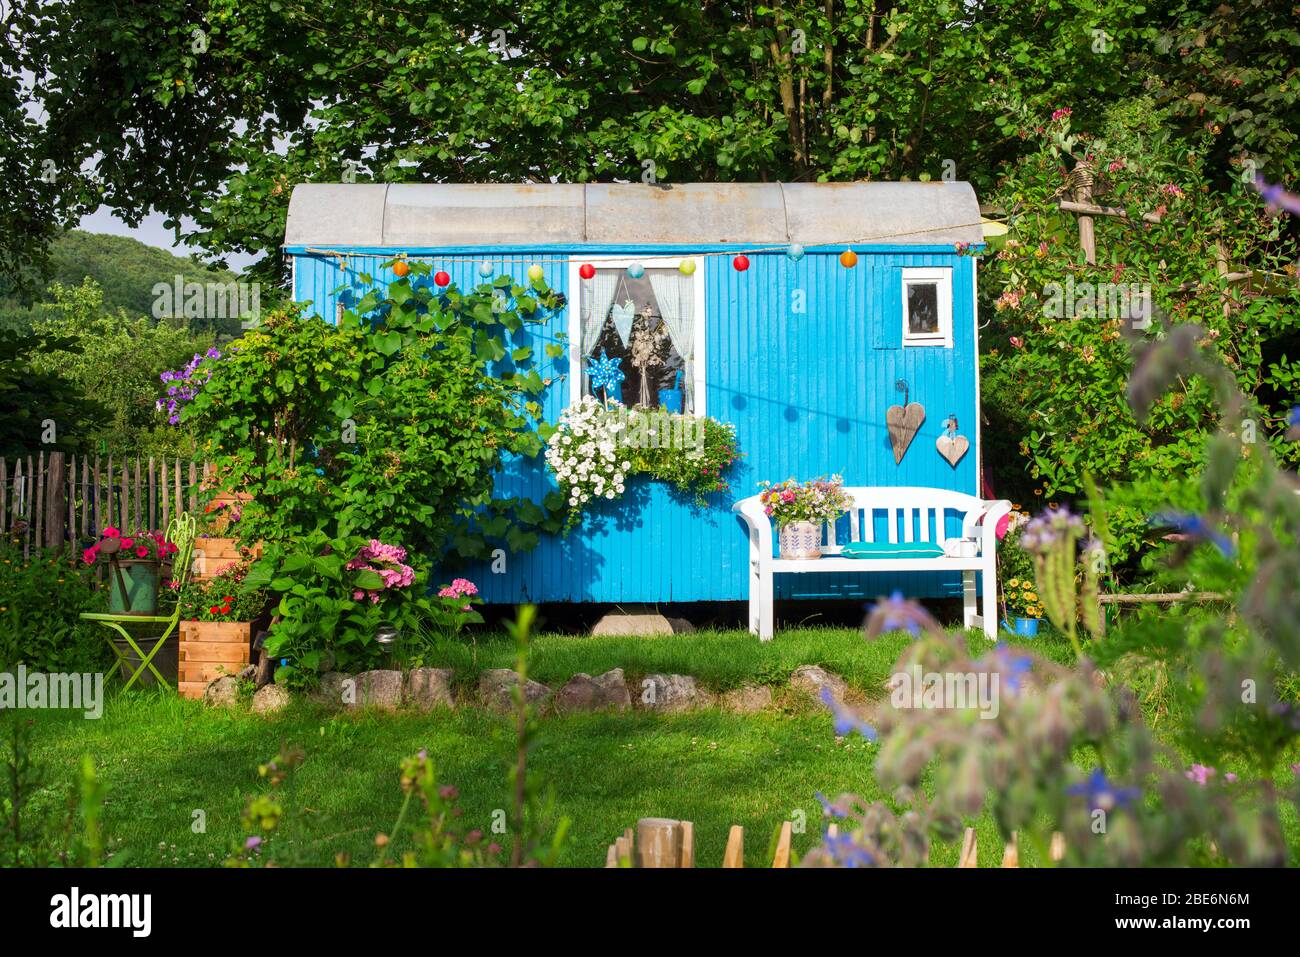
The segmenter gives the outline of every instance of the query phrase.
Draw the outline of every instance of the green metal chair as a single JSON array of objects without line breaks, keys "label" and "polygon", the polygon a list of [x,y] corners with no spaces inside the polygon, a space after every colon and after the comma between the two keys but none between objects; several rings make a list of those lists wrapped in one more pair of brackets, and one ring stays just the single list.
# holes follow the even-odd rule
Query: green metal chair
[{"label": "green metal chair", "polygon": [[[107,674],[110,678],[120,669],[131,672],[123,688],[130,688],[147,668],[162,686],[172,691],[176,690],[153,664],[153,659],[176,630],[180,619],[180,604],[179,599],[171,615],[163,616],[147,616],[106,613],[81,613],[80,618],[98,623],[118,633],[107,638],[117,660]],[[187,513],[181,513],[169,525],[165,538],[177,546],[172,565],[172,579],[178,582],[177,596],[189,580],[192,569],[194,543],[197,535],[195,519]],[[164,625],[164,630],[146,653],[129,632],[127,626]],[[128,665],[127,653],[117,644],[117,635],[125,640],[126,645],[139,657],[139,665],[133,671]]]}]

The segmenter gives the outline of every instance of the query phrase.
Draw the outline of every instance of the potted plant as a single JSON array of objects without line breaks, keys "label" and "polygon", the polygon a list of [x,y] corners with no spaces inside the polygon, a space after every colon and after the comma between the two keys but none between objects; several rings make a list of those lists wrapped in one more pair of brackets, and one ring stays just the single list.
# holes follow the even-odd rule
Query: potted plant
[{"label": "potted plant", "polygon": [[1002,592],[1004,627],[1022,636],[1035,637],[1044,610],[1036,590],[1033,557],[1021,546],[1021,535],[1030,517],[1016,507],[1004,518],[997,531],[1002,540],[998,550],[999,579]]},{"label": "potted plant", "polygon": [[243,545],[238,527],[248,495],[228,495],[223,493],[210,501],[204,507],[200,533],[194,544],[194,577],[199,580],[211,579],[216,571],[233,562],[245,561],[259,556],[261,549],[260,542],[250,546]]},{"label": "potted plant", "polygon": [[212,578],[188,582],[177,597],[180,604],[179,689],[183,697],[200,697],[209,682],[225,674],[237,674],[249,664],[252,622],[261,615],[267,603],[267,594],[260,589],[249,587],[245,581],[248,571],[247,562],[231,562],[216,570]]},{"label": "potted plant", "polygon": [[106,566],[109,585],[109,610],[112,614],[151,616],[157,613],[158,595],[162,562],[178,551],[177,546],[155,530],[125,534],[115,527],[105,527],[98,541],[82,553],[85,564],[102,564]]},{"label": "potted plant", "polygon": [[851,500],[843,488],[843,478],[836,474],[828,479],[822,478],[802,483],[792,479],[776,484],[762,482],[760,498],[766,513],[778,529],[779,552],[782,559],[809,559],[821,557],[822,524],[833,522],[851,506]]}]

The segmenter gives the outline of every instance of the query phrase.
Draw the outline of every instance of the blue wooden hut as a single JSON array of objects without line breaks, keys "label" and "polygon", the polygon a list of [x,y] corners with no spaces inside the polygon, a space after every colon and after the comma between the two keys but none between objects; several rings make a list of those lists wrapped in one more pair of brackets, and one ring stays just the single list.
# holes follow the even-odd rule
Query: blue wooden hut
[{"label": "blue wooden hut", "polygon": [[[400,254],[429,261],[463,289],[479,284],[481,262],[521,280],[533,263],[542,265],[547,283],[566,294],[569,307],[544,334],[567,333],[572,354],[620,353],[638,316],[660,323],[671,344],[664,366],[623,387],[630,403],[677,384],[686,410],[734,424],[742,458],[730,476],[735,499],[754,494],[758,481],[839,473],[853,486],[927,486],[978,495],[980,452],[976,259],[962,252],[983,242],[974,189],[967,183],[853,183],[849,184],[298,185],[291,198],[284,251],[291,260],[294,298],[331,320],[362,294],[359,273],[385,280],[379,264]],[[699,508],[656,483],[646,483],[565,537],[545,537],[535,550],[468,571],[488,602],[680,602],[746,599],[747,533],[723,496],[713,508]],[[960,595],[961,574],[879,573],[864,575],[801,575],[778,578],[777,597],[873,597],[896,587],[921,598]],[[926,419],[900,463],[895,461],[886,429],[886,408],[905,399],[925,406]],[[539,498],[554,484],[541,460],[500,475],[501,493]],[[543,405],[551,422],[589,386],[567,357]],[[971,449],[954,467],[936,451],[936,441],[953,423]],[[630,263],[643,264],[645,276],[629,284]],[[583,263],[596,267],[593,279],[579,278]],[[859,257],[851,268],[840,261],[847,249]],[[689,275],[677,267],[687,258],[699,266]],[[748,270],[735,269],[736,254],[748,256]]]}]

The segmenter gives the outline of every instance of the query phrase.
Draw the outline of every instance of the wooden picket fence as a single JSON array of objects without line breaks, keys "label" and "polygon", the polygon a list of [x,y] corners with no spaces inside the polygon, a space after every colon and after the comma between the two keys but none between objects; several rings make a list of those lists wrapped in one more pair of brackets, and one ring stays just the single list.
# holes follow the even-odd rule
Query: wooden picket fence
[{"label": "wooden picket fence", "polygon": [[40,452],[8,460],[0,457],[0,536],[12,536],[21,540],[25,557],[40,549],[54,549],[95,540],[103,527],[113,526],[127,531],[165,530],[172,516],[187,510],[195,513],[208,467],[193,461],[150,457],[78,456],[56,451]]},{"label": "wooden picket fence", "polygon": [[[694,828],[692,822],[660,818],[643,818],[638,821],[636,829],[629,828],[607,848],[606,868],[632,867],[651,868],[691,868],[695,867]],[[730,829],[722,864],[723,868],[744,868],[744,828],[734,824]],[[790,865],[793,827],[791,821],[784,821],[780,829],[771,867],[787,869]],[[974,828],[965,828],[957,868],[974,868],[979,866],[976,832]],[[1011,840],[1002,850],[1001,868],[1019,868],[1018,836],[1013,832]],[[1052,835],[1049,852],[1052,862],[1060,862],[1065,856],[1064,836],[1058,832]],[[828,829],[832,836],[837,833],[837,825],[831,824]]]}]

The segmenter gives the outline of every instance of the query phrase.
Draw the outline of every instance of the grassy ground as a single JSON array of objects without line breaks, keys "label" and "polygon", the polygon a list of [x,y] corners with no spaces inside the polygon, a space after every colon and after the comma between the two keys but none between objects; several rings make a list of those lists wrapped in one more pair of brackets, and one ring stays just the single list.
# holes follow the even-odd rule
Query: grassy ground
[{"label": "grassy ground", "polygon": [[[358,864],[374,859],[374,834],[391,830],[401,801],[397,763],[424,748],[437,763],[440,781],[458,786],[467,821],[489,830],[494,811],[509,807],[505,767],[515,744],[509,720],[472,708],[428,714],[331,713],[301,701],[274,717],[222,711],[147,691],[112,696],[96,722],[65,712],[37,712],[33,759],[45,772],[46,784],[31,808],[32,817],[59,821],[81,756],[92,755],[107,791],[106,830],[120,862],[146,866],[212,866],[224,860],[245,835],[239,819],[247,800],[265,787],[256,770],[285,744],[302,746],[308,757],[293,779],[292,820],[269,848],[279,862],[326,866],[342,851]],[[670,716],[634,713],[544,718],[530,767],[552,787],[558,811],[570,819],[572,840],[561,863],[572,866],[600,866],[610,841],[641,817],[660,816],[693,820],[700,866],[718,865],[732,823],[746,827],[746,865],[766,865],[771,837],[782,820],[807,819],[807,833],[794,835],[798,854],[818,840],[820,807],[813,794],[853,791],[870,800],[884,797],[872,777],[872,746],[855,736],[837,742],[826,713],[785,696],[777,710],[743,717],[710,710]],[[593,674],[619,665],[633,676],[658,671],[694,674],[716,690],[762,679],[783,683],[798,664],[818,664],[843,675],[866,697],[876,696],[908,638],[894,635],[870,644],[855,630],[787,631],[765,645],[740,632],[642,638],[536,637],[531,673],[554,686],[580,670]],[[472,681],[471,653],[479,668],[511,666],[514,649],[501,637],[487,637],[476,650],[447,648],[437,663],[457,667],[459,680]],[[991,818],[977,820],[982,864],[997,864],[1002,846]],[[1065,644],[1045,637],[1033,646],[1055,658],[1068,655]],[[957,846],[937,847],[932,861],[941,867],[956,863]],[[1285,822],[1288,845],[1300,847],[1300,826],[1289,813]],[[206,830],[194,833],[197,811],[203,812]],[[1021,861],[1035,863],[1027,849]]]},{"label": "grassy ground", "polygon": [[[294,778],[296,820],[271,848],[279,861],[327,867],[341,851],[360,864],[374,858],[373,835],[391,830],[401,799],[397,771],[399,760],[425,748],[438,764],[440,781],[457,785],[467,821],[488,831],[494,810],[509,808],[505,766],[515,740],[509,721],[476,709],[432,714],[328,714],[303,703],[273,718],[208,710],[199,705],[141,692],[112,700],[99,721],[86,721],[61,713],[40,714],[35,758],[52,773],[35,811],[56,817],[82,753],[93,755],[109,794],[105,829],[131,866],[210,866],[220,863],[244,836],[239,817],[248,798],[263,789],[256,765],[274,756],[282,742],[301,745],[308,756]],[[746,866],[769,864],[769,842],[780,822],[804,814],[808,833],[795,836],[794,849],[801,853],[817,840],[821,810],[813,794],[852,791],[874,799],[882,796],[871,775],[871,746],[857,736],[836,742],[827,715],[815,713],[742,716],[704,711],[673,716],[589,715],[546,719],[530,765],[553,789],[558,811],[570,818],[572,839],[561,863],[571,866],[601,866],[608,843],[642,816],[663,816],[694,821],[699,865],[718,866],[731,824],[746,827]],[[991,819],[979,823],[984,850],[1000,847]],[[955,863],[957,849],[951,846],[936,854],[937,863]],[[200,809],[206,818],[206,833],[194,833],[191,825]]]}]

